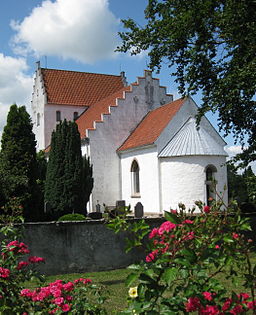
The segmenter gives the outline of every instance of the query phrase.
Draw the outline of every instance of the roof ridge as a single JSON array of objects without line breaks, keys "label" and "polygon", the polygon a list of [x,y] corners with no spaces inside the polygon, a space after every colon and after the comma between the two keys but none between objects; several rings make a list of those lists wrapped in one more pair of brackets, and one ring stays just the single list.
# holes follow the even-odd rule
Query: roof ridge
[{"label": "roof ridge", "polygon": [[86,74],[101,75],[108,76],[121,77],[121,74],[117,75],[112,74],[100,73],[91,72],[81,71],[68,70],[62,69],[45,68],[42,67],[39,69],[44,70],[50,70],[57,71],[66,72],[79,73]]}]

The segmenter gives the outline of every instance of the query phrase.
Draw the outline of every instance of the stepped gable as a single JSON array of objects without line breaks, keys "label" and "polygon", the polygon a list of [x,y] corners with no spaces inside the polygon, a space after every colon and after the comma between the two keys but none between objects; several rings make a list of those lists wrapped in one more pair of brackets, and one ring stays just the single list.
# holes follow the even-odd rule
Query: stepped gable
[{"label": "stepped gable", "polygon": [[63,70],[40,68],[47,97],[47,104],[82,106],[89,106],[103,99],[124,87],[123,77],[121,76],[102,74],[82,72]]},{"label": "stepped gable", "polygon": [[186,99],[182,98],[177,100],[170,103],[164,105],[148,113],[122,145],[120,147],[117,151],[122,151],[142,146],[153,144],[157,139],[160,135],[163,130],[172,119],[179,110],[183,104]]},{"label": "stepped gable", "polygon": [[123,99],[124,97],[124,93],[127,91],[131,91],[131,86],[127,86],[120,89],[116,92],[100,101],[90,106],[85,112],[80,115],[76,121],[77,125],[78,125],[78,129],[81,135],[81,138],[84,138],[86,135],[86,130],[94,130],[95,128],[95,122],[103,122],[103,118],[102,115],[105,114],[110,114],[110,107],[114,107],[117,106],[118,99]]}]

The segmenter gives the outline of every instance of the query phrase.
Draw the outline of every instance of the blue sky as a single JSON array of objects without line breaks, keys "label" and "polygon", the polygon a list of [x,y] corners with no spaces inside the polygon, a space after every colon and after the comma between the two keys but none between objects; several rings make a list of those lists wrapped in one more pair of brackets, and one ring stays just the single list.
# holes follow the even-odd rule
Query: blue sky
[{"label": "blue sky", "polygon": [[[118,74],[124,70],[129,83],[136,81],[137,76],[142,76],[149,60],[146,53],[132,57],[128,54],[114,53],[114,49],[120,40],[117,34],[122,28],[121,19],[130,17],[136,20],[142,26],[144,22],[144,10],[148,0],[44,0],[9,0],[0,2],[0,109],[0,137],[5,124],[9,106],[14,103],[27,106],[28,111],[30,111],[30,104],[36,61],[40,60],[42,67],[112,74]],[[160,80],[161,85],[166,86],[169,93],[174,94],[174,98],[178,98],[177,87],[166,66],[164,66],[160,74],[155,74]],[[234,145],[232,135],[225,138],[230,154],[238,152],[240,147]],[[210,114],[206,116],[217,129],[217,117]],[[200,105],[200,94],[193,97],[196,102]]]}]

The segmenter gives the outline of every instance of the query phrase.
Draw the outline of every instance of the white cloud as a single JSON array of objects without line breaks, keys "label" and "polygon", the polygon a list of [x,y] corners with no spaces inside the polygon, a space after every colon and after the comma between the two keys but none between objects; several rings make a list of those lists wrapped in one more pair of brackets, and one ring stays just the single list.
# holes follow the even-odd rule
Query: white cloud
[{"label": "white cloud", "polygon": [[[6,119],[9,109],[10,105],[15,103],[18,105],[29,105],[31,99],[32,90],[33,84],[33,78],[26,74],[28,67],[25,60],[22,58],[16,58],[4,55],[0,52],[0,140],[4,125],[6,124]],[[27,107],[29,111],[29,106]]]},{"label": "white cloud", "polygon": [[12,22],[11,26],[18,32],[13,39],[14,47],[16,52],[32,52],[36,55],[53,55],[61,57],[65,59],[72,59],[87,63],[92,63],[98,60],[113,57],[118,40],[117,30],[120,22],[108,8],[108,0],[58,0],[54,1],[46,0],[39,6],[33,9],[32,13],[21,22]]},{"label": "white cloud", "polygon": [[237,154],[242,152],[242,147],[238,145],[232,145],[234,146],[229,146],[225,148],[230,157],[231,157]]},{"label": "white cloud", "polygon": [[[242,151],[242,146],[238,145],[231,145],[233,146],[229,146],[225,148],[225,149],[229,156],[229,158],[233,157],[237,154],[241,153]],[[253,162],[249,164],[252,168],[253,171],[256,175],[256,162]]]}]

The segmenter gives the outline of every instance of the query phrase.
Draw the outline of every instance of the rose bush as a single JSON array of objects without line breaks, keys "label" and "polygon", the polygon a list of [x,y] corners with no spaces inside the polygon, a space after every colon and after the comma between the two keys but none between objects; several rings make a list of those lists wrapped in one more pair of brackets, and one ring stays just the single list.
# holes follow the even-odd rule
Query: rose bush
[{"label": "rose bush", "polygon": [[[244,314],[248,312],[256,314],[255,290],[256,286],[256,266],[252,266],[250,258],[253,242],[245,238],[242,232],[250,229],[250,225],[247,219],[241,217],[238,211],[231,213],[235,208],[225,208],[222,203],[213,201],[211,207],[205,206],[200,202],[196,203],[201,212],[195,216],[193,208],[186,213],[184,206],[180,205],[179,211],[165,212],[165,222],[158,228],[152,229],[149,234],[150,244],[150,251],[147,255],[145,261],[139,264],[130,266],[132,273],[128,276],[126,283],[128,287],[137,284],[136,293],[128,297],[129,307],[121,314],[180,314],[197,313],[202,315],[207,314]],[[226,278],[235,286],[238,277],[243,277],[244,293],[229,292],[220,280],[221,277]]]},{"label": "rose bush", "polygon": [[105,310],[101,307],[105,299],[101,295],[100,288],[92,284],[90,279],[84,279],[82,278],[66,283],[61,280],[57,280],[47,286],[37,288],[33,290],[28,289],[24,289],[24,282],[30,280],[35,276],[40,277],[36,272],[34,268],[36,264],[45,262],[42,257],[33,256],[29,256],[29,250],[26,244],[17,240],[9,242],[5,240],[1,243],[0,270],[0,314],[4,314],[8,315],[15,314],[61,314],[65,313],[84,314],[106,314]]}]

